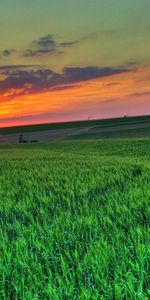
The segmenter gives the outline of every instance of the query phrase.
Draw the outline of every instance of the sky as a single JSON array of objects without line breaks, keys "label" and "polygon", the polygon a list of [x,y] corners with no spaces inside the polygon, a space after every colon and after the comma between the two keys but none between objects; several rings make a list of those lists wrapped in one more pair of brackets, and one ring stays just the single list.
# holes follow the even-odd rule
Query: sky
[{"label": "sky", "polygon": [[97,119],[130,115],[150,114],[150,0],[46,0],[0,0],[0,127],[40,123],[45,123],[89,119]]}]

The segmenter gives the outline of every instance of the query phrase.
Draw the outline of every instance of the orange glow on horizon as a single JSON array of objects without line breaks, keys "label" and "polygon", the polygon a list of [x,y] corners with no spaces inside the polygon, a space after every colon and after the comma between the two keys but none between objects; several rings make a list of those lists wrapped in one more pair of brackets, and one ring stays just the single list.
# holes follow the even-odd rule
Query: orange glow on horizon
[{"label": "orange glow on horizon", "polygon": [[[0,109],[1,127],[13,125],[36,123],[41,123],[47,121],[51,122],[51,117],[47,117],[49,112],[52,117],[53,121],[61,121],[61,115],[64,119],[65,114],[77,112],[76,116],[80,110],[84,119],[84,112],[88,114],[92,113],[93,117],[97,117],[98,112],[99,110],[99,118],[103,117],[104,111],[108,112],[108,117],[111,112],[116,115],[117,111],[119,116],[121,111],[121,107],[127,103],[133,107],[140,103],[148,103],[148,95],[150,91],[150,86],[149,82],[150,74],[150,68],[146,68],[140,68],[135,71],[120,74],[78,83],[72,87],[62,90],[52,91],[41,93],[28,94],[22,89],[12,89],[0,96]],[[33,120],[28,120],[27,116],[33,117]],[[107,111],[107,103],[109,103],[109,108]],[[56,115],[60,113],[60,118]],[[45,113],[46,117],[43,117]]]}]

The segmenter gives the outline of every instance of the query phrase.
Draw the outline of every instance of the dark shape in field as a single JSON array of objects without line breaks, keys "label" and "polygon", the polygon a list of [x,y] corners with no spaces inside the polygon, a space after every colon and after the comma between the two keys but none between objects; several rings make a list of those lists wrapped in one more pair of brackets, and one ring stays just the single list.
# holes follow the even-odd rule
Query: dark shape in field
[{"label": "dark shape in field", "polygon": [[27,140],[23,140],[22,143],[28,143],[28,141]]},{"label": "dark shape in field", "polygon": [[23,135],[21,134],[19,137],[19,143],[28,143],[28,141],[23,139]]},{"label": "dark shape in field", "polygon": [[19,143],[22,143],[23,136],[22,133],[19,137]]}]

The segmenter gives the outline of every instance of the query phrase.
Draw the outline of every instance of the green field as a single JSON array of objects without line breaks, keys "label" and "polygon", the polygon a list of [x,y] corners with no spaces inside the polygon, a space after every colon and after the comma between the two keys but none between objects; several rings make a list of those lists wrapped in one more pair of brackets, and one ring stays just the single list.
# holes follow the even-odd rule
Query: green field
[{"label": "green field", "polygon": [[123,299],[146,300],[150,299],[150,274],[149,270],[150,260],[150,235],[149,226],[150,204],[150,139],[118,140],[95,140],[91,139],[86,141],[72,140],[42,144],[14,145],[0,146],[0,300],[77,300],[119,300]]}]

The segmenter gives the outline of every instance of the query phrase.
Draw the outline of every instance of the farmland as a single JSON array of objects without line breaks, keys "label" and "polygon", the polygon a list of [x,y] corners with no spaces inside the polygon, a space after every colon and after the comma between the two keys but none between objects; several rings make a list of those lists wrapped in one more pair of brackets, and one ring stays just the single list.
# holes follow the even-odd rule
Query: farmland
[{"label": "farmland", "polygon": [[12,300],[62,299],[71,300],[75,299],[92,300],[131,299],[146,300],[150,299],[150,281],[149,264],[150,252],[149,243],[150,234],[149,230],[150,198],[150,139],[114,139],[102,140],[96,139],[80,140],[71,138],[72,140],[22,145],[0,145],[0,235],[1,239],[0,246],[0,300]]},{"label": "farmland", "polygon": [[18,135],[23,134],[25,140],[29,141],[36,140],[40,142],[54,141],[58,140],[69,139],[88,139],[123,138],[137,138],[150,137],[150,116],[149,115],[145,116],[140,116],[115,118],[111,119],[91,120],[58,123],[42,124],[23,126],[3,128],[0,128],[0,144],[14,144],[18,142]]}]

